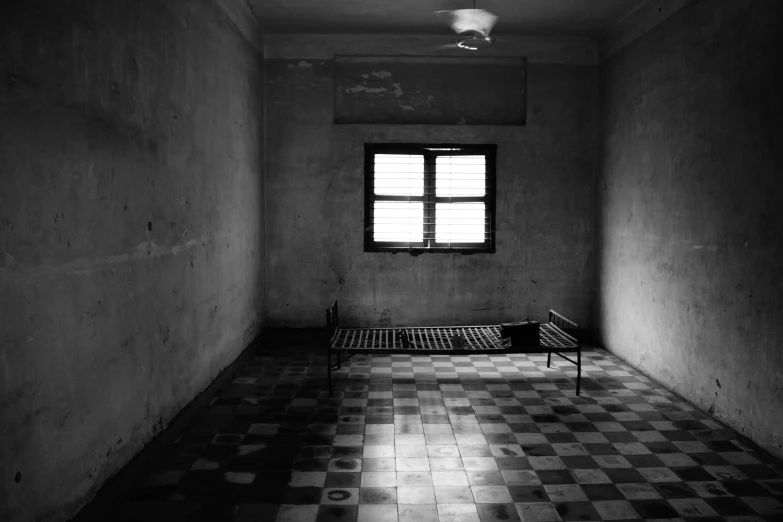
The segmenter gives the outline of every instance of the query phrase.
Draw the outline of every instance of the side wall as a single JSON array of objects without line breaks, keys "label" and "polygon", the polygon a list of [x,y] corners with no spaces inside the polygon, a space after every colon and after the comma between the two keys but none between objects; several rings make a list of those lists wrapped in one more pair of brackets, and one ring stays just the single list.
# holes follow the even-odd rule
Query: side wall
[{"label": "side wall", "polygon": [[[429,53],[444,41],[436,37],[307,36],[267,39],[268,187],[268,305],[270,326],[306,327],[323,326],[323,311],[335,297],[341,301],[342,322],[362,325],[483,324],[529,316],[541,318],[553,307],[583,323],[588,318],[594,273],[593,256],[595,123],[598,98],[594,43],[582,41],[519,41],[497,46],[508,56],[528,57],[528,122],[526,126],[414,125],[334,125],[334,54],[380,55]],[[415,142],[494,143],[498,144],[497,254],[458,255],[363,253],[364,142]],[[479,92],[478,96],[492,96],[494,92]]]},{"label": "side wall", "polygon": [[0,357],[0,521],[63,520],[74,514],[106,479],[116,473],[259,334],[264,315],[261,128],[262,56],[219,6],[207,0],[50,2],[28,0],[3,4],[0,12]]},{"label": "side wall", "polygon": [[783,157],[783,104],[778,49],[783,48],[781,3],[774,0],[708,0],[687,7],[610,59],[602,68],[604,140],[597,190],[599,215],[597,253],[600,324],[604,344],[616,354],[777,455],[783,457],[783,281],[780,268],[783,255]]}]

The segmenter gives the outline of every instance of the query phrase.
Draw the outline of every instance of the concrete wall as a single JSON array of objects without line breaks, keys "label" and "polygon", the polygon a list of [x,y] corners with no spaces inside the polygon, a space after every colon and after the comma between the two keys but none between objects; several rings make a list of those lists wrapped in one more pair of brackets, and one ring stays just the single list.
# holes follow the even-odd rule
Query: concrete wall
[{"label": "concrete wall", "polygon": [[208,0],[43,2],[27,0],[3,4],[0,12],[0,352],[0,521],[63,520],[71,515],[241,352],[259,331],[264,317],[263,276],[262,111],[262,56],[224,11]]},{"label": "concrete wall", "polygon": [[708,0],[686,8],[614,56],[602,68],[604,131],[601,172],[597,187],[599,215],[597,256],[600,317],[603,341],[610,350],[777,455],[783,457],[783,285],[780,268],[783,255],[783,185],[781,147],[783,140],[783,106],[779,52],[783,45],[780,29],[783,8],[777,0]]},{"label": "concrete wall", "polygon": [[[435,37],[391,38],[342,35],[330,37],[306,36],[267,40],[268,163],[267,168],[268,306],[270,326],[312,327],[324,325],[324,310],[335,297],[341,301],[341,317],[343,324],[384,325],[491,323],[528,316],[542,318],[551,306],[583,323],[589,317],[593,278],[594,167],[597,91],[594,42],[524,41],[497,46],[505,55],[528,56],[528,124],[523,126],[371,125],[337,125],[333,124],[334,54],[431,54],[444,39]],[[363,149],[364,142],[417,142],[498,143],[497,253],[472,255],[363,253],[364,166]],[[492,92],[478,92],[476,96],[492,96]]]}]

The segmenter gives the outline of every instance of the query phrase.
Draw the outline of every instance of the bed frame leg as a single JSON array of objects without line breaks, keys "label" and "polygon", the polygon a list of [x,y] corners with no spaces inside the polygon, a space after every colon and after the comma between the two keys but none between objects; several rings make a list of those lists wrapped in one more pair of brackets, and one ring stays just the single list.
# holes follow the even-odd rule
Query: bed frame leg
[{"label": "bed frame leg", "polygon": [[[333,394],[332,383],[332,379],[331,372],[332,374],[331,351],[331,346],[328,347],[327,364],[327,377],[329,393],[329,397],[331,398]],[[338,361],[339,359],[339,353],[338,355]]]},{"label": "bed frame leg", "polygon": [[577,374],[576,395],[578,396],[580,395],[581,379],[581,345],[577,349]]},{"label": "bed frame leg", "polygon": [[550,367],[551,361],[551,357],[552,353],[551,348],[548,352],[547,367]]}]

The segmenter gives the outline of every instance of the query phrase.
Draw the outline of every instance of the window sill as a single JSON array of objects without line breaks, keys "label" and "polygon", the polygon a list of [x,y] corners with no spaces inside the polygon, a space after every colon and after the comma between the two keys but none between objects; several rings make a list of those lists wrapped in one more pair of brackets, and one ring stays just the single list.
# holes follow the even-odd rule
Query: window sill
[{"label": "window sill", "polygon": [[402,254],[406,253],[412,256],[418,256],[422,254],[459,254],[463,255],[484,254],[495,254],[495,248],[477,248],[473,249],[469,248],[408,248],[383,247],[365,248],[364,253],[381,253]]}]

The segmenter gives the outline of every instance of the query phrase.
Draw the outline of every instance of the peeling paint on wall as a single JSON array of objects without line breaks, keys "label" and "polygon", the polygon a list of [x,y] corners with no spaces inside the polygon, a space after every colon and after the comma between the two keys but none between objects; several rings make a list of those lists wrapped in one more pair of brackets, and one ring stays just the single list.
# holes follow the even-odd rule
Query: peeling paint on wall
[{"label": "peeling paint on wall", "polygon": [[372,87],[368,87],[364,85],[357,85],[353,87],[344,89],[346,92],[357,93],[361,92],[374,93],[380,93],[385,92],[388,90],[383,87],[374,88]]},{"label": "peeling paint on wall", "polygon": [[445,57],[347,57],[335,58],[335,123],[441,124],[454,125],[460,117],[465,124],[524,125],[526,120],[526,62],[523,58],[461,60]]}]

